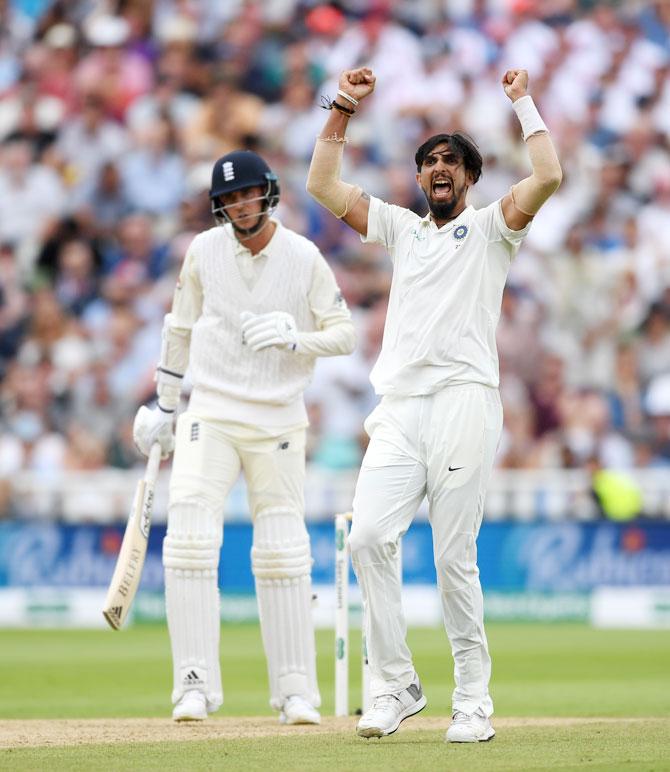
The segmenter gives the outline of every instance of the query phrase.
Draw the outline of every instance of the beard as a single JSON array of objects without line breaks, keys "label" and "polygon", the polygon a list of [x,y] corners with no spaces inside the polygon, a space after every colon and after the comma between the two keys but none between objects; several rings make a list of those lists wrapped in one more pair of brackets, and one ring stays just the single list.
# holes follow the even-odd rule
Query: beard
[{"label": "beard", "polygon": [[451,218],[456,207],[459,202],[457,198],[452,196],[451,200],[438,202],[434,200],[428,195],[426,195],[430,212],[435,219],[440,220],[447,220]]}]

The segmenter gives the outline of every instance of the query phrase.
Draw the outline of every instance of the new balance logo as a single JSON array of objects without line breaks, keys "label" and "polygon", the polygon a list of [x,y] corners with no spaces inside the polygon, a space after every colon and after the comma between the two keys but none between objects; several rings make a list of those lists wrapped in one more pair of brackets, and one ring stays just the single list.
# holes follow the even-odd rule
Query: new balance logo
[{"label": "new balance logo", "polygon": [[199,438],[199,424],[198,422],[194,422],[191,426],[190,440],[193,442],[193,441],[197,441]]},{"label": "new balance logo", "polygon": [[204,683],[194,669],[184,676],[183,681],[183,686],[190,686],[199,685]]},{"label": "new balance logo", "polygon": [[223,173],[224,175],[224,179],[226,182],[231,181],[235,178],[233,164],[231,161],[227,161],[222,164]]}]

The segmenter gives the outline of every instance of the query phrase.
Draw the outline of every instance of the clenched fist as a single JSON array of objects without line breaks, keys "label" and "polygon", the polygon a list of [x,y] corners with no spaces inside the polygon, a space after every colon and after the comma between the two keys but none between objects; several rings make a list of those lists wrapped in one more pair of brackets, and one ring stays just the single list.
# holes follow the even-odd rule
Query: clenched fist
[{"label": "clenched fist", "polygon": [[371,69],[366,67],[362,67],[357,69],[344,71],[341,75],[339,81],[338,88],[355,99],[359,101],[366,97],[374,90],[376,79]]},{"label": "clenched fist", "polygon": [[527,70],[517,69],[513,69],[506,72],[502,79],[502,84],[505,92],[512,102],[513,102],[527,94],[528,78],[528,74]]}]

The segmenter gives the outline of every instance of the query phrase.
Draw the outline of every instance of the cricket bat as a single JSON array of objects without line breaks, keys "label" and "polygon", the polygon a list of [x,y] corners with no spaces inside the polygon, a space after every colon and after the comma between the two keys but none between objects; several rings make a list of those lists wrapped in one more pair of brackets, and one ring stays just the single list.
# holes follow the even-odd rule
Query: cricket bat
[{"label": "cricket bat", "polygon": [[151,447],[144,476],[137,484],[132,505],[119,554],[102,612],[106,620],[113,629],[118,630],[123,625],[139,585],[146,554],[154,500],[154,490],[161,458],[161,449],[159,443],[154,443]]}]

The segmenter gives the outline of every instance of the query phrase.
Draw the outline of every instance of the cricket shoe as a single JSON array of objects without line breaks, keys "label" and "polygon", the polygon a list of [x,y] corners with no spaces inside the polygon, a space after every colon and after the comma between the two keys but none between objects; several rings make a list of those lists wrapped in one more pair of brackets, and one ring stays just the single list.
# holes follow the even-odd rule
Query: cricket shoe
[{"label": "cricket shoe", "polygon": [[357,725],[357,735],[367,738],[387,736],[395,732],[403,720],[421,711],[427,705],[427,700],[423,693],[419,679],[417,675],[410,686],[398,693],[381,695],[375,699],[371,708],[362,716]]},{"label": "cricket shoe", "polygon": [[476,712],[470,715],[460,711],[455,711],[453,715],[452,722],[446,733],[446,742],[471,743],[489,741],[494,737],[495,732],[488,717],[485,716],[480,708]]},{"label": "cricket shoe", "polygon": [[188,690],[180,699],[174,707],[172,716],[174,721],[180,722],[193,721],[201,721],[207,719],[207,704],[205,695],[201,691],[193,690]]},{"label": "cricket shoe", "polygon": [[318,711],[305,699],[297,695],[293,695],[286,698],[279,716],[279,722],[286,725],[307,724],[321,724],[321,717]]}]

